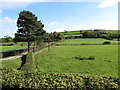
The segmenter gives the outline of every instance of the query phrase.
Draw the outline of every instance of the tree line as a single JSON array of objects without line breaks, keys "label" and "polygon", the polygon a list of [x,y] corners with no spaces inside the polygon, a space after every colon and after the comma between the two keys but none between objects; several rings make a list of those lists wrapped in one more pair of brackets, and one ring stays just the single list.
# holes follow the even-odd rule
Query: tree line
[{"label": "tree line", "polygon": [[[108,31],[106,32],[105,30],[85,30],[85,31],[84,30],[80,30],[80,32],[75,34],[77,34],[76,36],[72,36],[72,35],[67,34],[67,31],[64,31],[64,35],[69,35],[68,37],[65,38],[69,38],[70,36],[71,38],[105,38],[105,39],[111,40],[115,38],[118,38],[119,41],[120,34],[119,31],[117,32],[117,31],[111,32],[111,30]],[[72,36],[72,37],[71,36]]]},{"label": "tree line", "polygon": [[83,36],[81,37],[92,38],[104,38],[110,40],[114,39],[112,38],[116,38],[120,37],[120,34],[118,33],[110,33],[110,30],[109,32],[105,32],[101,30],[96,30],[92,31],[94,30],[91,30],[83,32],[79,33]]}]

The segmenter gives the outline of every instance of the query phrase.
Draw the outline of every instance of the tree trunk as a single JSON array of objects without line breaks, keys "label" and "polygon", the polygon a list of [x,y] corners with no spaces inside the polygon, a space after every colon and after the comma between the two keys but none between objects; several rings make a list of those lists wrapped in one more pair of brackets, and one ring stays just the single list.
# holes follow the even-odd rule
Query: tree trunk
[{"label": "tree trunk", "polygon": [[34,41],[34,48],[33,53],[36,49],[36,41]]},{"label": "tree trunk", "polygon": [[30,42],[28,40],[28,52],[30,52]]}]

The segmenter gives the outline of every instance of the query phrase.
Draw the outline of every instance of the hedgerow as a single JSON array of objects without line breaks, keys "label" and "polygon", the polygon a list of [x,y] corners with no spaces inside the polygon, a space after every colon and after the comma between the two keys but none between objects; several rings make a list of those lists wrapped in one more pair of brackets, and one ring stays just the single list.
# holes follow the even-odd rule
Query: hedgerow
[{"label": "hedgerow", "polygon": [[119,84],[119,79],[114,77],[102,75],[92,75],[88,74],[74,73],[61,73],[63,74],[57,73],[43,73],[39,71],[34,72],[32,71],[21,71],[9,69],[3,69],[2,72],[2,88],[5,89],[13,89],[13,88],[17,90],[20,89],[37,89],[41,90],[47,88],[47,89],[51,89],[55,90],[59,88],[63,88],[67,90],[67,89],[71,89],[71,88],[76,90],[80,89],[79,90],[97,90],[110,90],[110,89],[114,90],[118,89]]},{"label": "hedgerow", "polygon": [[26,55],[25,54],[26,58],[25,58],[24,57],[23,62],[24,60],[25,59],[25,62],[23,66],[22,66],[20,70],[26,71],[35,70],[34,60],[33,57],[32,52],[29,52],[26,57]]}]

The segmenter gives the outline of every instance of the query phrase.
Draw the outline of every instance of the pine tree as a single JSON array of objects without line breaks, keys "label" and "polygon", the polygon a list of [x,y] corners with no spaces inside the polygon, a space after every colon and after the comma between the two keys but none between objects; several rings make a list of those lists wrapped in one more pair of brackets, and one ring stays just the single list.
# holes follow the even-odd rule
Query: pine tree
[{"label": "pine tree", "polygon": [[24,41],[24,40],[28,42],[28,53],[30,50],[30,46],[32,43],[33,42],[34,42],[45,33],[46,33],[45,30],[43,30],[44,25],[43,25],[40,20],[39,22],[36,15],[29,11],[24,11],[26,10],[22,11],[19,13],[19,16],[17,21],[17,25],[18,29],[16,34],[15,32],[15,38],[18,38],[19,40],[19,38]]}]

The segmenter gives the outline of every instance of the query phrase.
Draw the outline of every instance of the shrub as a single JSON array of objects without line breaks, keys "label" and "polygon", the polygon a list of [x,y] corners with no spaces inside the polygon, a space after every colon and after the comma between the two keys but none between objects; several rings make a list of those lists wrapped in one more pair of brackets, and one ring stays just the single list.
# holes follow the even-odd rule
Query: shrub
[{"label": "shrub", "polygon": [[73,58],[77,59],[81,59],[81,56],[76,56]]},{"label": "shrub", "polygon": [[89,58],[78,56],[73,57],[76,59],[83,60],[94,60],[96,58],[93,56],[87,57]]},{"label": "shrub", "polygon": [[103,45],[111,44],[112,43],[108,41],[104,41],[106,42],[103,42]]},{"label": "shrub", "polygon": [[2,71],[2,89],[9,90],[9,89],[20,90],[44,90],[44,89],[56,90],[60,88],[62,88],[66,90],[70,89],[70,90],[74,89],[72,90],[118,90],[119,84],[119,79],[114,77],[103,75],[92,75],[88,74],[74,73],[61,73],[63,74],[57,73],[42,73],[39,71],[35,72],[31,71],[23,71],[11,70],[5,69],[3,70]]},{"label": "shrub", "polygon": [[0,46],[13,46],[15,44],[12,43],[10,44],[0,44]]},{"label": "shrub", "polygon": [[118,41],[120,41],[120,38],[117,38]]},{"label": "shrub", "polygon": [[87,58],[86,57],[83,57],[79,58],[79,60],[87,60]]},{"label": "shrub", "polygon": [[5,57],[17,55],[23,52],[24,50],[24,48],[19,48],[21,49],[17,49],[8,51],[1,52],[2,56],[3,59]]},{"label": "shrub", "polygon": [[87,59],[90,60],[94,60],[96,58],[93,56],[91,56]]},{"label": "shrub", "polygon": [[[29,52],[28,55],[24,59],[27,59],[22,61],[25,61],[23,66],[21,67],[21,70],[23,70],[23,71],[29,71],[35,69],[35,66],[34,65],[33,55],[32,55],[32,52]],[[22,64],[21,65],[22,65]]]}]

